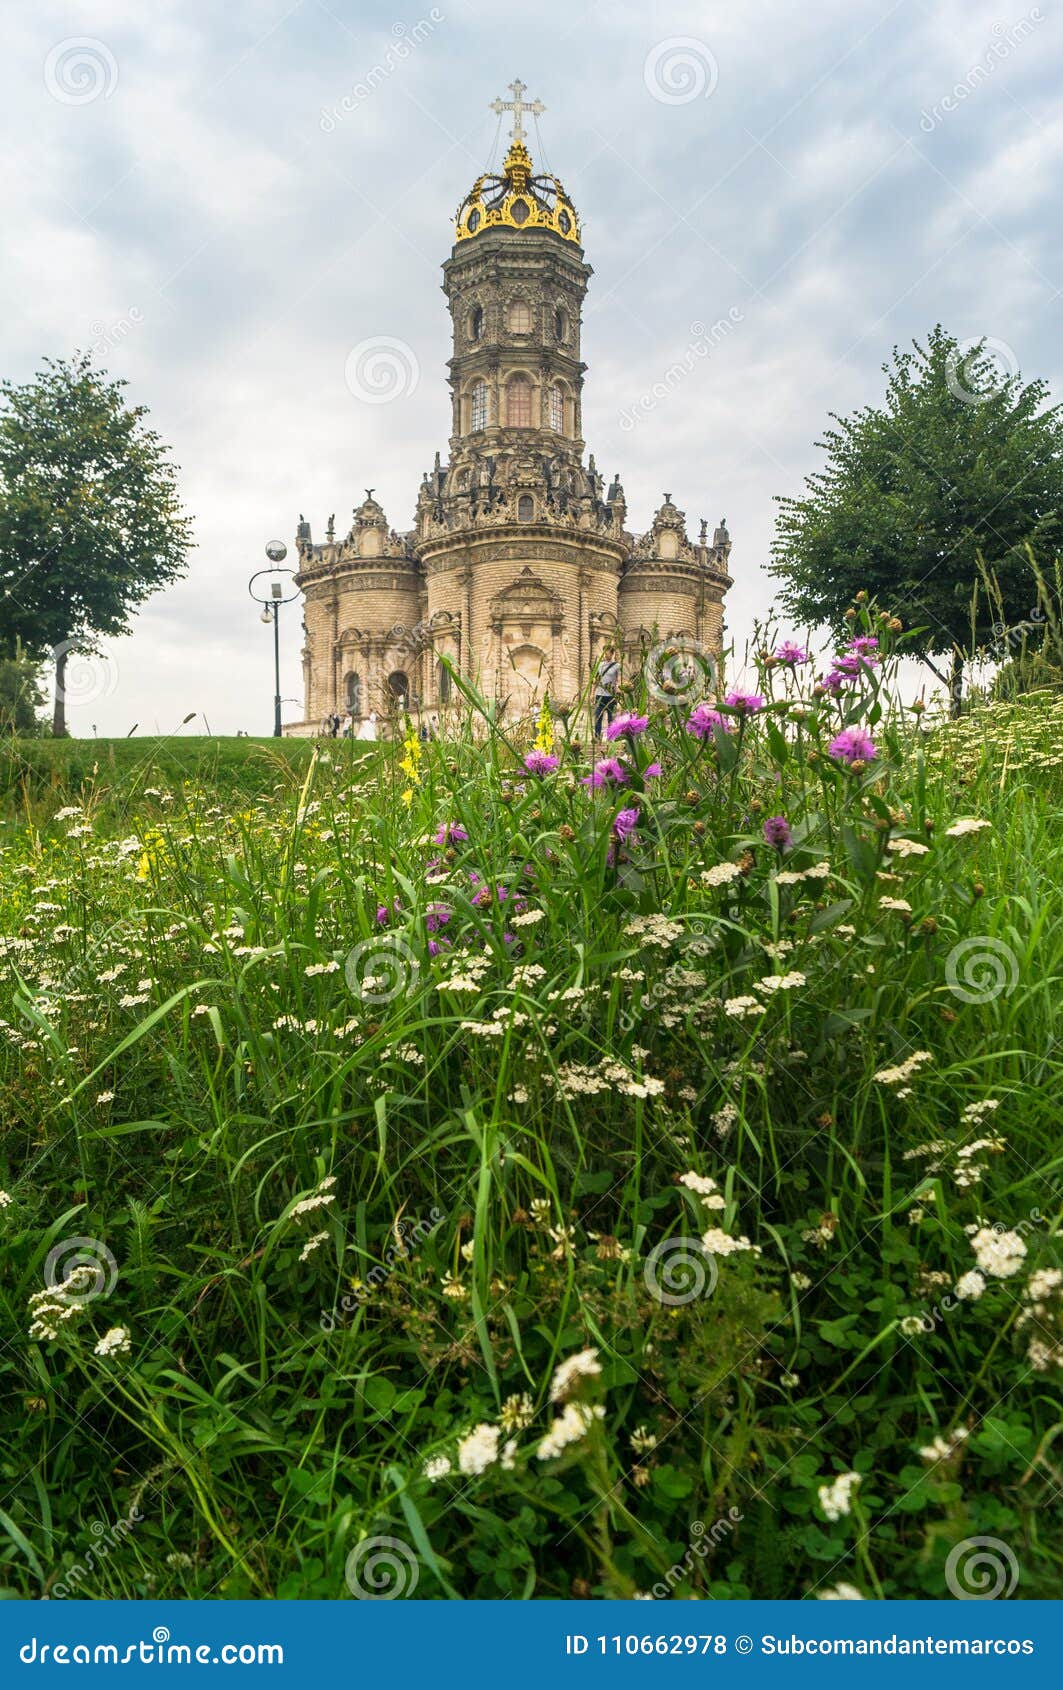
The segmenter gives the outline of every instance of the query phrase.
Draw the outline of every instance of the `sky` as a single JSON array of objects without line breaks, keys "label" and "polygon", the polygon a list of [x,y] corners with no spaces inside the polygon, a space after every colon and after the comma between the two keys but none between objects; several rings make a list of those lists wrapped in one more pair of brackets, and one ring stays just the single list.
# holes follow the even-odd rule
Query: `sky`
[{"label": "sky", "polygon": [[[726,515],[733,542],[726,626],[740,648],[776,594],[767,567],[778,496],[799,493],[829,415],[879,399],[889,354],[941,321],[961,340],[989,337],[1003,368],[1042,378],[1061,396],[1063,249],[1057,187],[1063,173],[1063,19],[1058,4],[970,0],[732,0],[727,4],[440,1],[439,6],[331,0],[81,0],[5,7],[3,226],[2,374],[27,381],[44,358],[92,347],[171,446],[197,539],[186,577],[143,607],[129,634],[77,668],[68,685],[69,726],[78,735],[272,730],[272,643],[246,587],[274,538],[291,545],[300,512],[320,539],[332,511],[341,532],[370,485],[396,528],[410,528],[420,476],[447,443],[449,326],[439,268],[451,249],[453,210],[497,149],[499,121],[489,106],[517,76],[548,108],[529,137],[533,156],[560,176],[580,212],[592,276],[584,319],[584,436],[606,478],[621,472],[633,530],[644,531],[666,491],[696,524]],[[284,719],[302,716],[299,606],[281,612]]]}]

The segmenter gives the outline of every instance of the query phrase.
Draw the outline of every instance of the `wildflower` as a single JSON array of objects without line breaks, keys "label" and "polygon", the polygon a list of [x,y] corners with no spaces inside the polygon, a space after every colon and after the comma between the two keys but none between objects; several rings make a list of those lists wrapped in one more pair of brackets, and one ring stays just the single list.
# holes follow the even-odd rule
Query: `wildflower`
[{"label": "wildflower", "polygon": [[13,1200],[10,1194],[4,1190],[0,1190],[0,1209],[6,1208],[12,1204]]},{"label": "wildflower", "polygon": [[900,857],[922,856],[928,853],[930,848],[926,844],[903,837],[898,837],[890,841],[887,848],[890,853]]},{"label": "wildflower", "polygon": [[454,843],[466,842],[470,834],[458,823],[443,823],[433,836],[433,841],[437,846],[445,847]]},{"label": "wildflower", "polygon": [[757,990],[768,992],[793,989],[805,985],[807,981],[807,976],[799,971],[794,970],[782,975],[773,975],[764,977],[756,982]]},{"label": "wildflower", "polygon": [[480,1422],[458,1445],[458,1465],[461,1472],[467,1475],[480,1475],[498,1459],[499,1427]]},{"label": "wildflower", "polygon": [[792,666],[803,665],[809,661],[809,652],[794,641],[785,641],[776,648],[773,655],[776,662]]},{"label": "wildflower", "polygon": [[111,1090],[98,1093],[95,1100],[97,1105],[102,1106],[114,1101],[115,1093]]},{"label": "wildflower", "polygon": [[449,1458],[443,1454],[426,1459],[422,1469],[423,1476],[432,1482],[447,1476],[452,1470],[452,1464]]},{"label": "wildflower", "polygon": [[558,756],[542,750],[534,749],[524,759],[524,765],[529,773],[541,776],[554,772],[559,766],[561,760]]},{"label": "wildflower", "polygon": [[596,1420],[604,1418],[605,1409],[601,1406],[594,1406],[578,1403],[568,1403],[553,1423],[549,1431],[539,1444],[537,1454],[540,1460],[554,1459],[573,1443],[582,1439],[591,1428]]},{"label": "wildflower", "polygon": [[889,1085],[903,1083],[910,1079],[923,1065],[934,1060],[930,1051],[916,1051],[901,1064],[881,1069],[874,1074],[874,1078],[877,1082]]},{"label": "wildflower", "polygon": [[97,1342],[94,1348],[94,1352],[97,1356],[106,1357],[115,1354],[127,1354],[130,1350],[130,1335],[127,1329],[123,1327],[113,1327]]},{"label": "wildflower", "polygon": [[1018,1233],[984,1226],[974,1230],[971,1236],[971,1246],[981,1272],[995,1278],[1009,1278],[1018,1272],[1027,1253],[1026,1243]]},{"label": "wildflower", "polygon": [[299,1257],[300,1262],[306,1261],[312,1253],[328,1240],[329,1236],[328,1231],[322,1231],[312,1236],[304,1245]]},{"label": "wildflower", "polygon": [[909,916],[912,912],[912,905],[906,899],[884,896],[879,899],[879,907],[885,911]]},{"label": "wildflower", "polygon": [[982,1274],[976,1270],[969,1270],[957,1280],[954,1289],[954,1295],[961,1300],[978,1300],[985,1290],[986,1282]]},{"label": "wildflower", "polygon": [[620,810],[613,821],[613,831],[618,841],[622,843],[628,839],[634,832],[639,822],[639,811],[636,806]]},{"label": "wildflower", "polygon": [[600,1375],[601,1369],[597,1349],[587,1348],[575,1354],[559,1364],[554,1373],[550,1390],[550,1402],[561,1402],[584,1380]]},{"label": "wildflower", "polygon": [[511,1394],[501,1405],[499,1420],[502,1430],[508,1433],[525,1429],[534,1418],[534,1407],[531,1397],[527,1392]]},{"label": "wildflower", "polygon": [[919,1316],[908,1316],[901,1319],[899,1323],[899,1330],[903,1336],[912,1337],[919,1335],[924,1329],[923,1319]]},{"label": "wildflower", "polygon": [[537,723],[537,729],[533,751],[546,754],[553,753],[555,745],[555,737],[553,729],[552,717],[548,697],[544,695],[540,708]]},{"label": "wildflower", "polygon": [[468,1296],[467,1288],[448,1270],[443,1275],[441,1286],[443,1295],[455,1301],[464,1301]]},{"label": "wildflower", "polygon": [[741,869],[739,865],[731,862],[725,862],[713,866],[702,872],[700,877],[702,884],[708,887],[713,887],[729,884],[741,876]]},{"label": "wildflower", "polygon": [[696,738],[703,741],[712,739],[716,731],[729,734],[732,730],[729,721],[716,710],[705,704],[699,704],[692,712],[685,725],[686,732]]},{"label": "wildflower", "polygon": [[604,737],[609,740],[614,740],[625,737],[632,739],[644,732],[648,725],[649,717],[640,716],[632,712],[628,712],[617,716],[606,728]]},{"label": "wildflower", "polygon": [[637,1455],[647,1453],[656,1447],[658,1441],[656,1435],[648,1431],[643,1424],[634,1429],[630,1437],[630,1445]]},{"label": "wildflower", "polygon": [[817,1492],[820,1506],[828,1521],[835,1522],[851,1512],[853,1494],[861,1481],[861,1475],[855,1472],[846,1472],[836,1476],[831,1483],[819,1485]]},{"label": "wildflower", "polygon": [[763,1013],[764,1007],[755,997],[747,994],[738,996],[725,1000],[723,1007],[726,1015],[732,1018],[740,1019]]},{"label": "wildflower", "polygon": [[816,1593],[817,1599],[828,1600],[865,1600],[863,1593],[850,1583],[841,1580],[839,1583],[820,1592]]},{"label": "wildflower", "polygon": [[992,826],[988,820],[976,818],[961,818],[945,830],[946,837],[958,838],[973,834]]},{"label": "wildflower", "polygon": [[760,1248],[752,1244],[746,1236],[733,1237],[716,1228],[710,1228],[701,1238],[702,1247],[712,1256],[726,1257],[734,1253],[749,1252],[757,1255],[761,1254]]},{"label": "wildflower", "polygon": [[679,1176],[678,1183],[699,1195],[709,1196],[717,1192],[718,1188],[717,1182],[710,1177],[700,1175],[695,1172],[691,1171]]},{"label": "wildflower", "polygon": [[730,708],[744,715],[757,713],[764,708],[765,700],[762,695],[751,693],[738,689],[734,689],[726,694],[724,702]]},{"label": "wildflower", "polygon": [[960,1427],[953,1430],[947,1437],[937,1436],[926,1446],[921,1447],[918,1452],[921,1459],[927,1462],[945,1461],[955,1455],[970,1434],[969,1428]]},{"label": "wildflower", "polygon": [[786,816],[779,815],[767,819],[763,825],[763,834],[766,841],[769,845],[781,851],[787,849],[791,843],[792,831]]},{"label": "wildflower", "polygon": [[839,762],[847,764],[851,767],[858,764],[862,767],[877,758],[877,750],[869,735],[861,729],[853,727],[842,730],[829,745],[828,750],[830,756]]},{"label": "wildflower", "polygon": [[582,784],[595,789],[607,784],[621,785],[626,783],[628,775],[622,764],[616,758],[608,758],[597,761],[591,774],[582,778]]},{"label": "wildflower", "polygon": [[795,1289],[801,1291],[809,1289],[812,1284],[811,1278],[806,1274],[800,1271],[796,1271],[790,1274],[791,1282]]},{"label": "wildflower", "polygon": [[339,971],[339,962],[331,958],[328,962],[309,965],[304,968],[304,974],[308,979],[320,975],[329,974]]}]

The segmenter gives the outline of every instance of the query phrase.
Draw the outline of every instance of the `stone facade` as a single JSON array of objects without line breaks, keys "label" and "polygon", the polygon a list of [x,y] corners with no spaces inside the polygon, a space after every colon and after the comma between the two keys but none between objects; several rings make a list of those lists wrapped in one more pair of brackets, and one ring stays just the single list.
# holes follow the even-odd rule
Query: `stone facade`
[{"label": "stone facade", "polygon": [[693,543],[669,494],[641,538],[628,531],[625,495],[617,475],[607,489],[592,457],[583,462],[581,314],[591,270],[584,260],[577,214],[557,178],[537,175],[518,133],[498,177],[480,177],[457,213],[454,248],[442,271],[454,334],[448,369],[453,413],[447,463],[437,458],[420,485],[413,529],[396,533],[370,490],[342,539],[330,528],[319,544],[302,518],[297,533],[298,583],[305,596],[305,721],[284,731],[314,733],[328,713],[350,709],[355,717],[436,716],[459,703],[448,664],[512,717],[537,707],[546,693],[557,708],[572,709],[587,698],[601,653],[613,646],[629,671],[647,647],[663,641],[699,645],[718,656],[731,541],[724,523]]}]

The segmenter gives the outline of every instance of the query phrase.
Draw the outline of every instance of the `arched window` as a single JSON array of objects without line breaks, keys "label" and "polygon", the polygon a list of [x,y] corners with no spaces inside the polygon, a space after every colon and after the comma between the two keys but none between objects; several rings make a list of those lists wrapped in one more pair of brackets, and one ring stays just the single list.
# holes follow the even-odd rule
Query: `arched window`
[{"label": "arched window", "polygon": [[362,715],[362,684],[360,675],[355,672],[349,672],[345,678],[344,687],[346,708],[355,718]]},{"label": "arched window", "polygon": [[567,333],[567,321],[565,313],[560,307],[555,312],[554,322],[555,338],[559,344],[564,343]]},{"label": "arched window", "polygon": [[451,674],[449,668],[441,661],[438,665],[437,686],[439,702],[443,704],[448,703],[451,695]]},{"label": "arched window", "polygon": [[394,671],[388,677],[387,685],[390,696],[396,703],[405,706],[408,701],[410,688],[408,675],[402,671]]},{"label": "arched window", "polygon": [[524,376],[516,376],[509,382],[506,391],[507,407],[506,412],[508,427],[528,428],[532,426],[531,410],[532,394],[531,384]]},{"label": "arched window", "polygon": [[531,521],[534,517],[534,501],[531,495],[521,495],[518,499],[517,511],[518,521]]},{"label": "arched window", "polygon": [[531,310],[527,302],[522,299],[517,299],[511,303],[508,316],[508,325],[510,332],[520,334],[530,333],[532,326],[532,317]]},{"label": "arched window", "polygon": [[482,380],[477,380],[473,385],[471,392],[470,426],[473,432],[484,430],[487,425],[487,407],[488,399],[486,383]]},{"label": "arched window", "polygon": [[560,386],[554,385],[549,389],[549,426],[552,431],[559,433],[564,433],[564,393]]},{"label": "arched window", "polygon": [[472,308],[469,319],[469,337],[474,342],[478,342],[482,339],[484,326],[484,313],[481,306],[477,305]]}]

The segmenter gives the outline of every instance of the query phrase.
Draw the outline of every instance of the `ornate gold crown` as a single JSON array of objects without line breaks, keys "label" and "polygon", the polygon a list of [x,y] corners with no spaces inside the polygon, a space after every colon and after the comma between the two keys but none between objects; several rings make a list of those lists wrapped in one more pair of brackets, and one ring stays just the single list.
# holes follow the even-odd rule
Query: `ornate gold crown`
[{"label": "ornate gold crown", "polygon": [[580,228],[578,216],[560,181],[552,175],[534,175],[530,154],[521,138],[514,138],[504,162],[502,175],[484,175],[479,177],[458,209],[455,219],[455,239],[461,241],[498,227],[507,227],[520,230],[550,229],[566,240],[580,244]]}]

